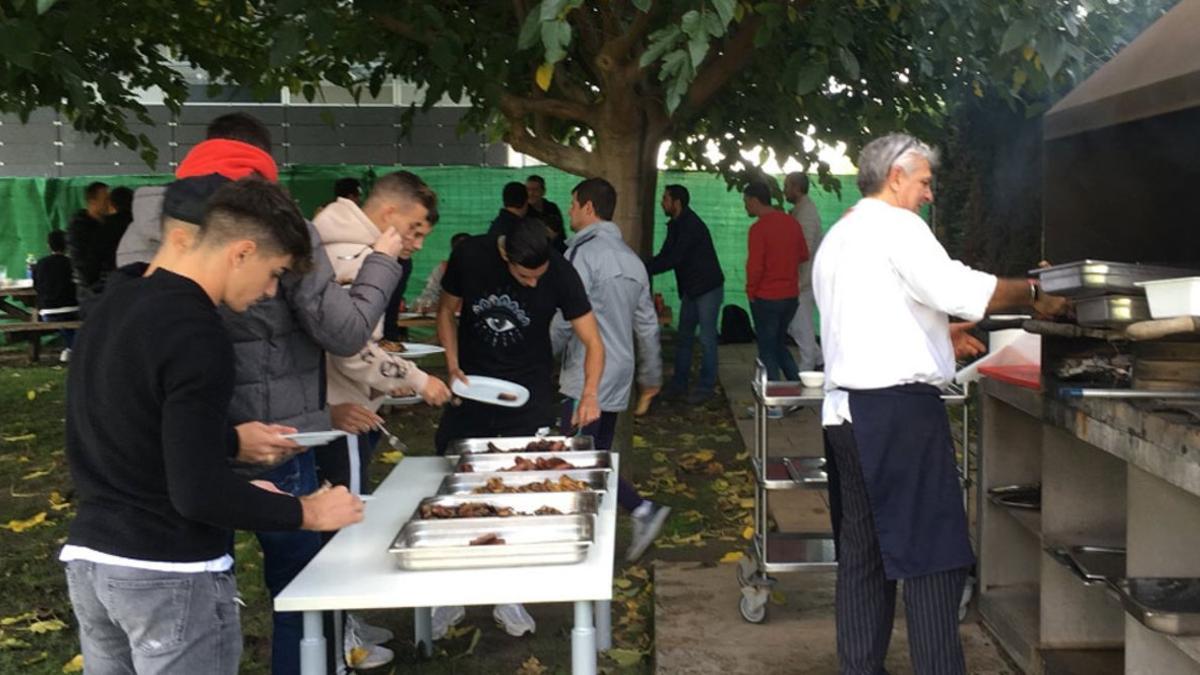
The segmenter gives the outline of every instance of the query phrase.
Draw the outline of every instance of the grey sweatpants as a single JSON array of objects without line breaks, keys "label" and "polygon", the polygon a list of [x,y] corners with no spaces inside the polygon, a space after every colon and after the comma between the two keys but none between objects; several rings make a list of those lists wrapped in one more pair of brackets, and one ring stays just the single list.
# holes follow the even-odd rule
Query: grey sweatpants
[{"label": "grey sweatpants", "polygon": [[236,602],[236,584],[232,573],[187,573],[161,572],[75,560],[65,564],[71,602],[78,622],[83,657],[87,675],[194,675],[233,675],[237,673],[242,650],[239,606]]}]

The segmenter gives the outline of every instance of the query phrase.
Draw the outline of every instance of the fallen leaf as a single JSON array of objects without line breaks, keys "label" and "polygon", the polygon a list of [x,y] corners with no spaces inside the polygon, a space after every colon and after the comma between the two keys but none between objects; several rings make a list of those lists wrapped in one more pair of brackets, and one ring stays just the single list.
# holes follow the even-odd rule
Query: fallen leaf
[{"label": "fallen leaf", "polygon": [[66,673],[75,673],[82,672],[84,664],[82,654],[78,654],[62,666],[61,672]]},{"label": "fallen leaf", "polygon": [[42,634],[50,632],[62,631],[68,627],[66,623],[58,619],[48,619],[50,620],[39,621],[32,624],[28,627],[29,631],[36,634]]},{"label": "fallen leaf", "polygon": [[56,490],[53,490],[47,498],[52,509],[57,511],[68,508],[72,505]]},{"label": "fallen leaf", "polygon": [[443,639],[456,639],[469,634],[476,629],[473,625],[467,624],[462,624],[450,627]]},{"label": "fallen leaf", "polygon": [[31,665],[42,662],[48,658],[48,652],[44,651],[34,656],[29,658],[22,662],[22,665]]},{"label": "fallen leaf", "polygon": [[476,628],[466,651],[459,656],[467,656],[472,654],[481,640],[482,633],[480,629]]},{"label": "fallen leaf", "polygon": [[26,396],[28,400],[32,401],[36,398],[37,394],[33,389],[27,391]]},{"label": "fallen leaf", "polygon": [[632,582],[628,579],[620,578],[614,579],[614,586],[620,589],[627,589],[632,586]]},{"label": "fallen leaf", "polygon": [[12,637],[7,637],[3,638],[0,638],[0,650],[21,649],[30,648],[30,644],[18,638]]},{"label": "fallen leaf", "polygon": [[396,464],[404,458],[403,452],[397,450],[393,450],[382,453],[379,458],[383,462],[389,464]]},{"label": "fallen leaf", "polygon": [[13,443],[31,441],[36,440],[37,436],[34,432],[21,435],[8,437],[3,437],[2,440],[9,443]]},{"label": "fallen leaf", "polygon": [[645,438],[639,435],[634,435],[632,438],[632,444],[633,448],[637,449],[646,448],[650,446],[645,439]]},{"label": "fallen leaf", "polygon": [[648,572],[645,568],[638,566],[630,566],[625,572],[628,576],[643,580],[648,580],[649,576]]},{"label": "fallen leaf", "polygon": [[754,534],[754,529],[752,526],[748,526],[743,529],[742,534],[742,538],[748,540],[753,538]]},{"label": "fallen leaf", "polygon": [[668,457],[665,453],[660,451],[657,451],[652,454],[652,457],[655,462],[664,463],[668,461]]},{"label": "fallen leaf", "polygon": [[21,479],[26,481],[31,480],[45,476],[50,474],[50,470],[38,470],[25,475]]},{"label": "fallen leaf", "polygon": [[545,675],[547,669],[536,656],[530,656],[527,660],[523,662],[515,675]]},{"label": "fallen leaf", "polygon": [[624,667],[629,667],[637,664],[641,662],[644,656],[643,652],[635,650],[622,648],[615,648],[607,651],[606,655],[614,661],[618,665]]},{"label": "fallen leaf", "polygon": [[720,559],[719,563],[734,563],[740,561],[744,556],[743,552],[739,551],[732,551],[727,553]]},{"label": "fallen leaf", "polygon": [[45,522],[47,514],[43,511],[25,520],[11,520],[5,525],[0,525],[0,528],[8,529],[15,533],[20,533]]},{"label": "fallen leaf", "polygon": [[735,461],[746,461],[749,457],[749,452],[742,452],[735,455]]},{"label": "fallen leaf", "polygon": [[775,590],[770,593],[769,599],[774,604],[782,606],[787,604],[787,596],[783,591]]},{"label": "fallen leaf", "polygon": [[739,506],[744,509],[752,509],[754,506],[754,498],[741,498],[739,501]]},{"label": "fallen leaf", "polygon": [[0,618],[0,626],[7,626],[37,618],[37,613],[30,611],[23,614]]}]

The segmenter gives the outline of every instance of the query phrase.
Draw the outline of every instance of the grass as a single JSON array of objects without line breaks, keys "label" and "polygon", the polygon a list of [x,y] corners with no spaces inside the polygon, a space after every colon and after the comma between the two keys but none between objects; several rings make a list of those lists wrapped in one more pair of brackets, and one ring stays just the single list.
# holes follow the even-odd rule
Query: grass
[{"label": "grass", "polygon": [[[65,368],[52,364],[28,365],[24,348],[0,348],[0,501],[0,570],[4,591],[0,596],[0,673],[60,673],[79,650],[62,568],[56,559],[73,513],[71,484],[63,452]],[[614,649],[600,660],[603,673],[648,673],[653,671],[653,559],[697,560],[712,564],[744,547],[743,531],[749,523],[750,481],[742,443],[724,399],[696,408],[680,403],[656,403],[649,415],[633,422],[634,450],[622,458],[645,495],[675,508],[658,545],[637,565],[625,565],[622,555],[629,536],[627,517],[618,516],[618,559],[614,572]],[[411,645],[412,615],[410,611],[368,612],[369,621],[392,629],[399,638],[388,646],[398,654],[395,664],[379,672],[441,674],[506,673],[533,675],[570,672],[571,605],[553,604],[528,607],[538,623],[537,635],[515,639],[494,627],[488,607],[468,608],[467,619],[447,639],[436,642],[432,659],[420,658]],[[244,641],[243,674],[269,673],[270,631],[269,601],[261,579],[262,556],[253,536],[239,532],[235,546],[240,591],[247,605],[242,615]],[[388,414],[389,429],[402,437],[415,454],[432,454],[432,439],[439,419],[436,411],[418,405]],[[377,460],[371,470],[376,483],[395,467]],[[41,517],[45,520],[25,528],[22,522]]]}]

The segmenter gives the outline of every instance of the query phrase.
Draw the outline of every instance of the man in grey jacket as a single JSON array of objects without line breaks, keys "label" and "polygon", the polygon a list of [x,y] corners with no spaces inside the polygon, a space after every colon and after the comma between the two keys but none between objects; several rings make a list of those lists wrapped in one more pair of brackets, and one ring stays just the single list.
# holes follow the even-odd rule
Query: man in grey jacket
[{"label": "man in grey jacket", "polygon": [[[236,383],[229,416],[232,424],[255,420],[295,427],[301,432],[330,430],[331,422],[324,395],[324,352],[347,357],[358,353],[366,344],[384,312],[390,294],[402,274],[397,259],[403,246],[402,235],[415,223],[423,221],[430,207],[417,201],[395,216],[394,223],[370,249],[364,248],[366,258],[349,291],[336,283],[330,260],[323,254],[315,255],[313,268],[305,274],[284,273],[275,297],[254,304],[242,315],[220,308],[234,346]],[[264,577],[272,598],[281,591],[322,547],[318,532],[257,532],[264,554]],[[161,193],[144,195],[140,189],[135,195],[134,220],[121,243],[122,263],[148,262],[155,252],[147,253],[146,232],[161,231]],[[275,613],[272,646],[272,673],[298,673],[302,622],[300,613]],[[313,453],[304,451],[259,477],[294,495],[306,495],[318,488]],[[210,127],[210,140],[230,140],[270,151],[270,136],[265,127],[248,115],[218,117]],[[316,229],[308,223],[314,251],[322,246]],[[215,162],[213,173],[222,173],[220,162]],[[160,212],[151,213],[155,201]]]},{"label": "man in grey jacket", "polygon": [[799,350],[799,371],[817,370],[821,360],[821,353],[817,344],[814,321],[815,303],[812,287],[812,262],[815,258],[823,236],[820,216],[815,204],[808,194],[810,185],[808,176],[800,171],[787,174],[784,187],[785,197],[793,206],[790,214],[801,224],[810,258],[799,265],[799,284],[798,307],[787,329],[789,336],[797,343]]},{"label": "man in grey jacket", "polygon": [[[581,431],[594,437],[598,448],[611,449],[619,413],[627,409],[635,373],[643,396],[653,396],[661,388],[662,368],[657,314],[651,298],[648,274],[642,261],[625,242],[617,225],[611,222],[617,199],[616,191],[608,181],[594,177],[579,183],[573,191],[569,212],[570,227],[574,232],[564,255],[580,275],[598,322],[606,356],[599,389],[600,418]],[[628,481],[620,479],[618,494],[619,504],[633,515],[634,534],[625,558],[630,561],[637,560],[658,535],[671,509],[644,499]],[[555,352],[564,351],[560,380],[560,392],[567,397],[562,418],[569,421],[583,389],[585,350],[567,322],[558,315],[551,326]]]}]

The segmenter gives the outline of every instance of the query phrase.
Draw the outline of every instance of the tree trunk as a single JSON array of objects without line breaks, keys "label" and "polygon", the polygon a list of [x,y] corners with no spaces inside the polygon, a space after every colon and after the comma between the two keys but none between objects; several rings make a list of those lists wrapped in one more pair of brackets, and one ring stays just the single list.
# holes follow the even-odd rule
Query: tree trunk
[{"label": "tree trunk", "polygon": [[652,254],[655,210],[658,206],[657,193],[657,156],[661,139],[649,132],[644,122],[630,129],[628,125],[618,133],[600,134],[593,157],[594,175],[608,180],[616,189],[617,199],[614,221],[621,229],[626,242],[643,258]]}]

